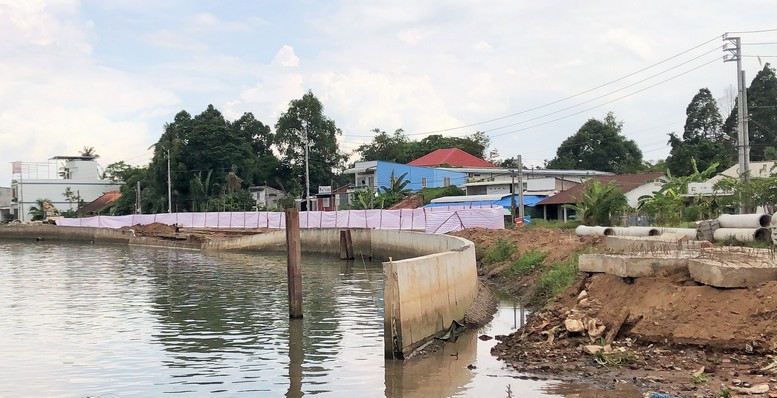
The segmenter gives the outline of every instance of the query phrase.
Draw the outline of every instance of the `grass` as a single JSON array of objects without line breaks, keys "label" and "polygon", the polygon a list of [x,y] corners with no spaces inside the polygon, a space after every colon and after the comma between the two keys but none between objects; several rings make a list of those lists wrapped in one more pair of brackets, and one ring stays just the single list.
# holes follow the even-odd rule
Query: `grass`
[{"label": "grass", "polygon": [[707,382],[711,380],[712,378],[711,374],[702,373],[697,375],[692,375],[692,383],[695,384],[702,384]]},{"label": "grass", "polygon": [[569,221],[565,222],[556,220],[545,220],[541,218],[532,218],[531,223],[525,225],[524,228],[540,228],[563,229],[573,229],[582,224],[578,221]]},{"label": "grass", "polygon": [[482,260],[483,264],[488,265],[498,263],[507,260],[516,250],[515,245],[503,239],[499,239],[496,243],[488,247],[484,252]]},{"label": "grass", "polygon": [[533,286],[529,296],[529,303],[532,305],[544,305],[550,300],[554,298],[574,283],[578,273],[578,260],[579,254],[576,254],[563,261],[555,263],[542,273]]},{"label": "grass", "polygon": [[508,268],[509,273],[516,276],[523,276],[528,274],[540,266],[547,255],[547,253],[536,250],[532,250],[527,252],[517,260],[511,263]]}]

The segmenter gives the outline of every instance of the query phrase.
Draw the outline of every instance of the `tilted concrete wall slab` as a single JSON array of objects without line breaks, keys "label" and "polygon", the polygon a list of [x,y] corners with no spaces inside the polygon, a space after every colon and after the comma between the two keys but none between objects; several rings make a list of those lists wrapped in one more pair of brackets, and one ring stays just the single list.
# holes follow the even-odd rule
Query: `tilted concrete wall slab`
[{"label": "tilted concrete wall slab", "polygon": [[[450,327],[451,323],[463,319],[465,313],[477,296],[477,276],[474,244],[463,239],[449,236],[419,234],[414,240],[418,246],[428,242],[429,246],[443,245],[454,248],[444,252],[404,260],[384,262],[385,285],[384,302],[384,329],[386,341],[386,357],[402,359],[431,338]],[[447,243],[440,242],[439,238],[446,239]],[[377,247],[381,244],[373,242]]]}]

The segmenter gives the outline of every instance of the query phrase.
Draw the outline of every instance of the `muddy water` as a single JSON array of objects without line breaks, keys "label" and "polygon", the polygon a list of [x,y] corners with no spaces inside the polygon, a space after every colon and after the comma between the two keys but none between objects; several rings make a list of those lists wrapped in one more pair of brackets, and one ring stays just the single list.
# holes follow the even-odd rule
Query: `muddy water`
[{"label": "muddy water", "polygon": [[[427,357],[405,362],[383,360],[382,271],[378,263],[344,264],[334,258],[303,256],[304,320],[289,322],[285,284],[285,257],[225,254],[210,257],[199,252],[122,246],[66,245],[0,242],[0,386],[0,396],[99,397],[143,397],[173,394],[180,396],[285,396],[434,397],[507,396],[508,385],[514,397],[582,396],[562,390],[565,386],[546,381],[523,380],[489,354],[493,341],[481,342],[475,333],[468,334]],[[480,332],[491,335],[508,333],[520,326],[520,310],[505,302],[495,321]]]}]

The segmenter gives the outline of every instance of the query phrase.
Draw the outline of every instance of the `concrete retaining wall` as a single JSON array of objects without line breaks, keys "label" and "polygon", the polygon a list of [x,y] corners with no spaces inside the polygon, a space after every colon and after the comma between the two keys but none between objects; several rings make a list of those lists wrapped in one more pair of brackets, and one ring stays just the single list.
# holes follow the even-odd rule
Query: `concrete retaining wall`
[{"label": "concrete retaining wall", "polygon": [[133,236],[134,232],[105,228],[81,227],[68,227],[43,224],[9,226],[0,228],[0,239],[9,239],[35,241],[68,242],[78,242],[107,243],[164,247],[191,249],[201,249],[201,243],[182,240],[174,240],[166,241],[158,239]]}]

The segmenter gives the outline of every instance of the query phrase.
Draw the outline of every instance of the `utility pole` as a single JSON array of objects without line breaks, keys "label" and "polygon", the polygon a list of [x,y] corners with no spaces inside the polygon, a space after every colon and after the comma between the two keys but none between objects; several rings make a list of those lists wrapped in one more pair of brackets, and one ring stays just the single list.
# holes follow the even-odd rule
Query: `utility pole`
[{"label": "utility pole", "polygon": [[512,169],[510,170],[511,176],[511,191],[511,217],[514,223],[516,222],[516,210],[515,189],[515,171],[516,170]]},{"label": "utility pole", "polygon": [[307,211],[311,211],[310,192],[309,164],[309,141],[308,128],[306,125],[305,130],[305,162],[306,184],[306,190],[305,195]]},{"label": "utility pole", "polygon": [[136,190],[136,208],[135,210],[136,214],[142,214],[141,207],[141,194],[140,181],[137,181]]},{"label": "utility pole", "polygon": [[519,198],[519,204],[518,208],[520,220],[524,220],[524,209],[523,186],[523,182],[522,159],[521,155],[517,155],[518,169],[518,180],[519,188],[518,186]]},{"label": "utility pole", "polygon": [[724,46],[724,52],[727,53],[724,57],[724,62],[736,61],[737,69],[738,99],[738,129],[737,133],[738,141],[738,157],[740,178],[743,183],[749,181],[749,170],[750,156],[748,122],[749,115],[747,108],[747,101],[745,73],[742,69],[741,38],[724,35],[724,41],[729,41]]},{"label": "utility pole", "polygon": [[171,187],[171,166],[170,151],[171,150],[167,149],[167,167],[168,197],[168,213],[172,213],[172,208]]}]

